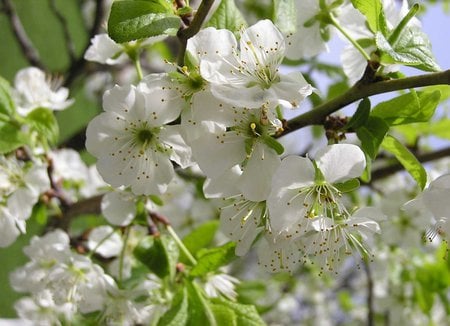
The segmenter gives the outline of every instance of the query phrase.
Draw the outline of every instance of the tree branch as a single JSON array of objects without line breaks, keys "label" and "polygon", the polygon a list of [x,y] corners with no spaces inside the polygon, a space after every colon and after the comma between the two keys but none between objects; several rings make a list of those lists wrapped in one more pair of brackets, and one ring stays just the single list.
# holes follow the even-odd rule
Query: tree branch
[{"label": "tree branch", "polygon": [[[370,183],[388,176],[400,171],[405,168],[399,163],[394,164],[390,165],[373,170],[371,174],[371,179]],[[446,148],[427,153],[415,156],[419,162],[423,163],[432,161],[447,157],[450,157],[450,147]]]},{"label": "tree branch", "polygon": [[43,70],[47,70],[40,58],[39,54],[37,50],[32,43],[27,34],[15,9],[10,0],[2,0],[3,4],[3,10],[9,19],[10,25],[12,30],[25,57],[30,64]]},{"label": "tree branch", "polygon": [[184,57],[186,49],[188,39],[192,37],[197,34],[200,30],[215,0],[203,0],[200,5],[192,21],[188,26],[184,28],[180,28],[177,34],[178,39],[181,45],[180,50],[178,56],[178,65],[180,66],[184,65]]},{"label": "tree branch", "polygon": [[357,83],[343,94],[314,108],[307,112],[287,121],[287,128],[279,137],[309,125],[319,125],[323,124],[327,116],[354,102],[369,96],[405,89],[434,85],[439,85],[443,84],[450,85],[450,69],[442,72],[432,73],[416,76],[399,79],[375,82],[369,84]]},{"label": "tree branch", "polygon": [[86,60],[84,59],[84,55],[86,51],[90,45],[90,41],[94,36],[100,32],[102,24],[104,20],[105,12],[105,0],[96,0],[96,8],[94,21],[93,25],[90,30],[89,36],[88,37],[88,41],[83,50],[81,55],[77,60],[73,61],[66,74],[65,80],[63,86],[68,87],[73,83],[76,78],[83,70],[86,64]]},{"label": "tree branch", "polygon": [[73,62],[76,60],[76,55],[75,46],[73,40],[69,31],[68,24],[67,20],[58,9],[55,4],[55,0],[48,0],[50,8],[53,12],[56,17],[59,21],[62,27],[63,32],[67,50],[70,58],[70,61]]}]

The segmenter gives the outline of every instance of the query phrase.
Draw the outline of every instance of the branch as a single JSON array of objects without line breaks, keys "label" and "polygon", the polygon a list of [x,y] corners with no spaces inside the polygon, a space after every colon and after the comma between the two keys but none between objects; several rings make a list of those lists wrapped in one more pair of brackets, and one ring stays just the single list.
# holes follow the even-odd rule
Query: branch
[{"label": "branch", "polygon": [[[405,168],[399,163],[394,164],[390,165],[373,170],[371,174],[371,179],[370,183],[393,174],[397,172],[401,171]],[[432,161],[447,157],[450,157],[450,147],[442,149],[420,155],[415,155],[419,162],[423,163]]]},{"label": "branch", "polygon": [[184,57],[186,49],[188,39],[192,37],[197,34],[200,30],[204,21],[206,18],[215,0],[203,0],[200,5],[192,21],[188,26],[184,28],[180,28],[177,34],[178,39],[181,45],[180,50],[178,56],[178,65],[183,67],[184,63]]},{"label": "branch", "polygon": [[83,70],[86,64],[86,60],[84,59],[84,55],[86,51],[90,45],[90,40],[101,31],[101,27],[105,17],[105,0],[96,0],[96,8],[95,17],[93,25],[90,30],[89,36],[88,37],[88,41],[83,50],[81,56],[77,60],[73,61],[66,74],[65,80],[63,86],[68,87],[72,84],[78,75],[83,72]]},{"label": "branch", "polygon": [[76,55],[75,46],[72,38],[69,31],[67,19],[63,16],[56,6],[55,1],[56,0],[49,0],[49,5],[54,14],[59,21],[62,27],[63,35],[64,33],[64,38],[70,59],[71,62],[74,62],[76,59]]},{"label": "branch", "polygon": [[25,57],[30,64],[43,70],[47,70],[40,58],[39,54],[37,50],[32,43],[27,34],[15,9],[10,0],[2,0],[3,4],[3,10],[9,19],[9,22],[12,30]]},{"label": "branch", "polygon": [[357,83],[343,94],[314,108],[307,112],[287,121],[287,129],[279,136],[282,136],[294,131],[310,125],[320,125],[324,123],[326,117],[332,113],[354,102],[369,96],[405,89],[434,85],[442,85],[440,84],[450,85],[450,69],[446,71],[392,80],[374,82],[369,84]]}]

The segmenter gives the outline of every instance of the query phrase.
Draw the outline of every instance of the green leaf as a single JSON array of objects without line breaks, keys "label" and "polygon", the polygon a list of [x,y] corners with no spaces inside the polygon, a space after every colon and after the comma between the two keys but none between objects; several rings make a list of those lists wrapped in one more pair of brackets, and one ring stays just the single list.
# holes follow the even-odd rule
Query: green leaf
[{"label": "green leaf", "polygon": [[27,138],[22,132],[20,127],[12,123],[8,122],[0,123],[0,154],[4,154],[10,152],[27,143]]},{"label": "green leaf", "polygon": [[373,108],[371,115],[377,117],[384,119],[390,126],[392,126],[417,122],[428,122],[434,114],[436,108],[440,100],[440,91],[437,90],[432,92],[417,92],[413,91],[409,93],[401,95],[388,101],[382,102]]},{"label": "green leaf", "polygon": [[368,25],[371,31],[375,33],[380,31],[381,33],[386,34],[387,32],[386,18],[385,18],[384,14],[381,0],[351,0],[353,6],[357,9],[366,17]]},{"label": "green leaf", "polygon": [[220,325],[222,324],[217,324],[214,315],[208,302],[205,298],[202,291],[197,284],[189,281],[185,282],[188,293],[189,314],[188,319],[187,326],[208,325]]},{"label": "green leaf", "polygon": [[176,265],[178,261],[179,252],[176,244],[171,237],[164,235],[159,236],[148,236],[142,239],[134,251],[134,256],[154,273],[161,278],[168,276],[170,276],[172,280],[176,271]]},{"label": "green leaf", "polygon": [[279,155],[283,154],[284,150],[284,149],[283,145],[274,138],[270,136],[266,135],[268,136],[263,136],[261,137],[264,143],[269,147],[275,150],[275,152]]},{"label": "green leaf", "polygon": [[210,19],[206,24],[205,27],[214,27],[218,29],[227,29],[237,34],[241,28],[247,26],[246,20],[240,11],[235,4],[234,0],[222,0],[220,4]]},{"label": "green leaf", "polygon": [[356,179],[351,179],[346,181],[346,182],[341,183],[337,183],[333,184],[338,190],[344,193],[353,191],[359,188],[360,184],[359,180],[355,178]]},{"label": "green leaf", "polygon": [[233,310],[225,306],[216,304],[212,304],[214,305],[211,305],[211,309],[215,317],[217,324],[218,325],[237,326],[237,316]]},{"label": "green leaf", "polygon": [[[183,238],[182,242],[191,254],[195,256],[200,249],[208,247],[214,239],[217,230],[219,226],[219,220],[215,220],[213,221],[208,221],[204,223]],[[180,261],[184,263],[190,263],[186,256],[182,253],[180,257]]]},{"label": "green leaf", "polygon": [[111,13],[108,20],[108,33],[112,39],[118,43],[121,43],[153,36],[164,35],[176,35],[180,25],[180,18],[173,13],[173,9],[168,1],[162,0],[125,0],[112,2]]},{"label": "green leaf", "polygon": [[383,63],[391,64],[396,63],[411,66],[424,71],[440,71],[440,67],[436,62],[431,50],[431,45],[426,34],[421,31],[418,27],[411,26],[404,29],[395,44],[391,45],[383,34],[378,32],[375,39],[378,48],[381,52],[382,50],[381,61]]},{"label": "green leaf", "polygon": [[259,315],[256,309],[253,305],[246,305],[230,301],[223,298],[218,298],[213,300],[215,307],[219,306],[228,308],[232,310],[236,316],[236,326],[261,326],[266,325]]},{"label": "green leaf", "polygon": [[161,318],[158,323],[158,326],[183,326],[187,324],[188,316],[189,315],[188,310],[188,301],[187,292],[184,286],[177,294],[174,299],[171,307]]},{"label": "green leaf", "polygon": [[59,128],[58,123],[52,111],[48,109],[44,108],[39,108],[30,112],[26,117],[26,122],[30,124],[39,134],[45,138],[52,144],[56,144],[59,134]]},{"label": "green leaf", "polygon": [[192,269],[190,275],[195,277],[205,275],[210,272],[216,271],[220,267],[226,265],[236,258],[235,253],[235,243],[229,242],[222,246],[209,249],[204,249],[199,251],[197,257],[198,257],[197,264]]},{"label": "green leaf", "polygon": [[416,181],[422,190],[426,185],[427,179],[427,175],[425,170],[422,165],[417,159],[404,145],[391,135],[387,135],[384,139],[382,145],[383,148],[394,155],[402,165]]},{"label": "green leaf", "polygon": [[356,133],[361,142],[361,146],[363,150],[371,159],[375,159],[379,149],[379,147],[384,137],[389,129],[389,125],[382,119],[378,117],[374,117],[370,116],[365,125],[357,129]]},{"label": "green leaf", "polygon": [[10,86],[8,81],[1,77],[0,78],[0,120],[9,120],[9,117],[14,113],[15,109],[14,103],[11,97],[11,93]]},{"label": "green leaf", "polygon": [[273,14],[272,19],[274,23],[279,29],[283,34],[296,33],[297,14],[296,3],[294,0],[273,0]]},{"label": "green leaf", "polygon": [[371,106],[370,101],[368,98],[364,98],[358,105],[358,107],[355,113],[352,117],[344,127],[345,130],[351,129],[355,130],[357,129],[366,123],[369,118]]},{"label": "green leaf", "polygon": [[35,219],[39,225],[46,225],[48,219],[48,215],[46,205],[39,202],[35,205],[33,207],[31,217]]}]

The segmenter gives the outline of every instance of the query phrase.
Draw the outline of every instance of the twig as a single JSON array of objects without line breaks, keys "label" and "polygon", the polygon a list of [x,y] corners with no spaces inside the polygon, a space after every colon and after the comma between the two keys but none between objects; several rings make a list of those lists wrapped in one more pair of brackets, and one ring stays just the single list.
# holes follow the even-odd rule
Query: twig
[{"label": "twig", "polygon": [[182,28],[178,31],[177,36],[181,45],[180,48],[177,61],[179,66],[184,66],[184,57],[186,49],[188,39],[192,37],[197,34],[200,30],[202,25],[212,6],[215,0],[203,0],[198,8],[197,12],[196,12],[195,16],[189,26]]},{"label": "twig", "polygon": [[63,32],[67,50],[69,55],[70,61],[73,62],[76,60],[76,53],[75,46],[73,40],[69,31],[67,19],[63,16],[56,6],[55,1],[56,0],[48,0],[50,8],[53,12],[56,17],[59,21],[62,27]]},{"label": "twig", "polygon": [[25,57],[30,64],[43,70],[47,70],[40,58],[39,54],[37,50],[32,43],[27,34],[15,9],[10,0],[2,0],[3,6],[3,10],[6,14],[9,19],[10,25],[12,30]]},{"label": "twig", "polygon": [[104,20],[105,16],[105,0],[96,0],[96,8],[95,17],[93,25],[90,30],[88,41],[83,50],[81,56],[77,60],[73,61],[66,74],[65,79],[63,86],[68,87],[72,84],[78,75],[83,72],[83,70],[86,64],[86,60],[84,58],[84,54],[90,45],[90,41],[94,36],[100,32],[102,24]]},{"label": "twig", "polygon": [[367,282],[367,310],[368,308],[367,315],[367,325],[369,326],[373,326],[375,321],[374,318],[374,295],[373,290],[374,284],[371,271],[369,264],[366,260],[363,260],[364,269],[366,274]]},{"label": "twig", "polygon": [[[371,174],[371,182],[378,180],[393,174],[400,171],[405,168],[399,163],[395,163],[390,165],[373,170]],[[419,162],[423,163],[432,161],[447,157],[450,157],[450,147],[419,155],[415,155]]]},{"label": "twig", "polygon": [[352,87],[343,94],[314,108],[307,112],[287,121],[287,129],[279,136],[282,136],[294,131],[310,125],[320,125],[324,123],[326,117],[332,113],[341,109],[349,104],[367,97],[378,94],[386,93],[399,90],[426,86],[443,84],[450,85],[450,69],[442,72],[432,73],[399,79],[375,82],[370,84],[358,83]]}]

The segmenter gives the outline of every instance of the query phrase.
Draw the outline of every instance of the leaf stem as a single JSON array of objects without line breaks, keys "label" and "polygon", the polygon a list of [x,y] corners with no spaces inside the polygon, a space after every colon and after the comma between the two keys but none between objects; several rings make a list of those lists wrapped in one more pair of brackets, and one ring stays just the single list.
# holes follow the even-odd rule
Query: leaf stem
[{"label": "leaf stem", "polygon": [[371,61],[370,57],[362,47],[355,41],[339,23],[331,13],[329,15],[330,22],[332,23],[333,27],[334,26],[339,30],[344,37],[348,39],[353,46],[360,52],[367,61]]},{"label": "leaf stem", "polygon": [[166,228],[169,233],[177,244],[181,250],[186,256],[193,265],[196,265],[197,263],[196,259],[195,259],[183,243],[174,230],[170,225],[166,225]]},{"label": "leaf stem", "polygon": [[337,111],[354,102],[370,96],[399,90],[434,85],[450,85],[450,70],[439,72],[398,79],[368,83],[357,83],[341,95],[321,104],[307,112],[287,121],[287,127],[283,133],[278,136],[282,136],[307,126],[314,125],[322,125],[327,116]]},{"label": "leaf stem", "polygon": [[118,284],[121,285],[122,285],[123,279],[123,275],[124,259],[127,245],[129,237],[130,230],[130,226],[127,226],[125,229],[122,251],[121,251],[119,259],[119,267]]}]

